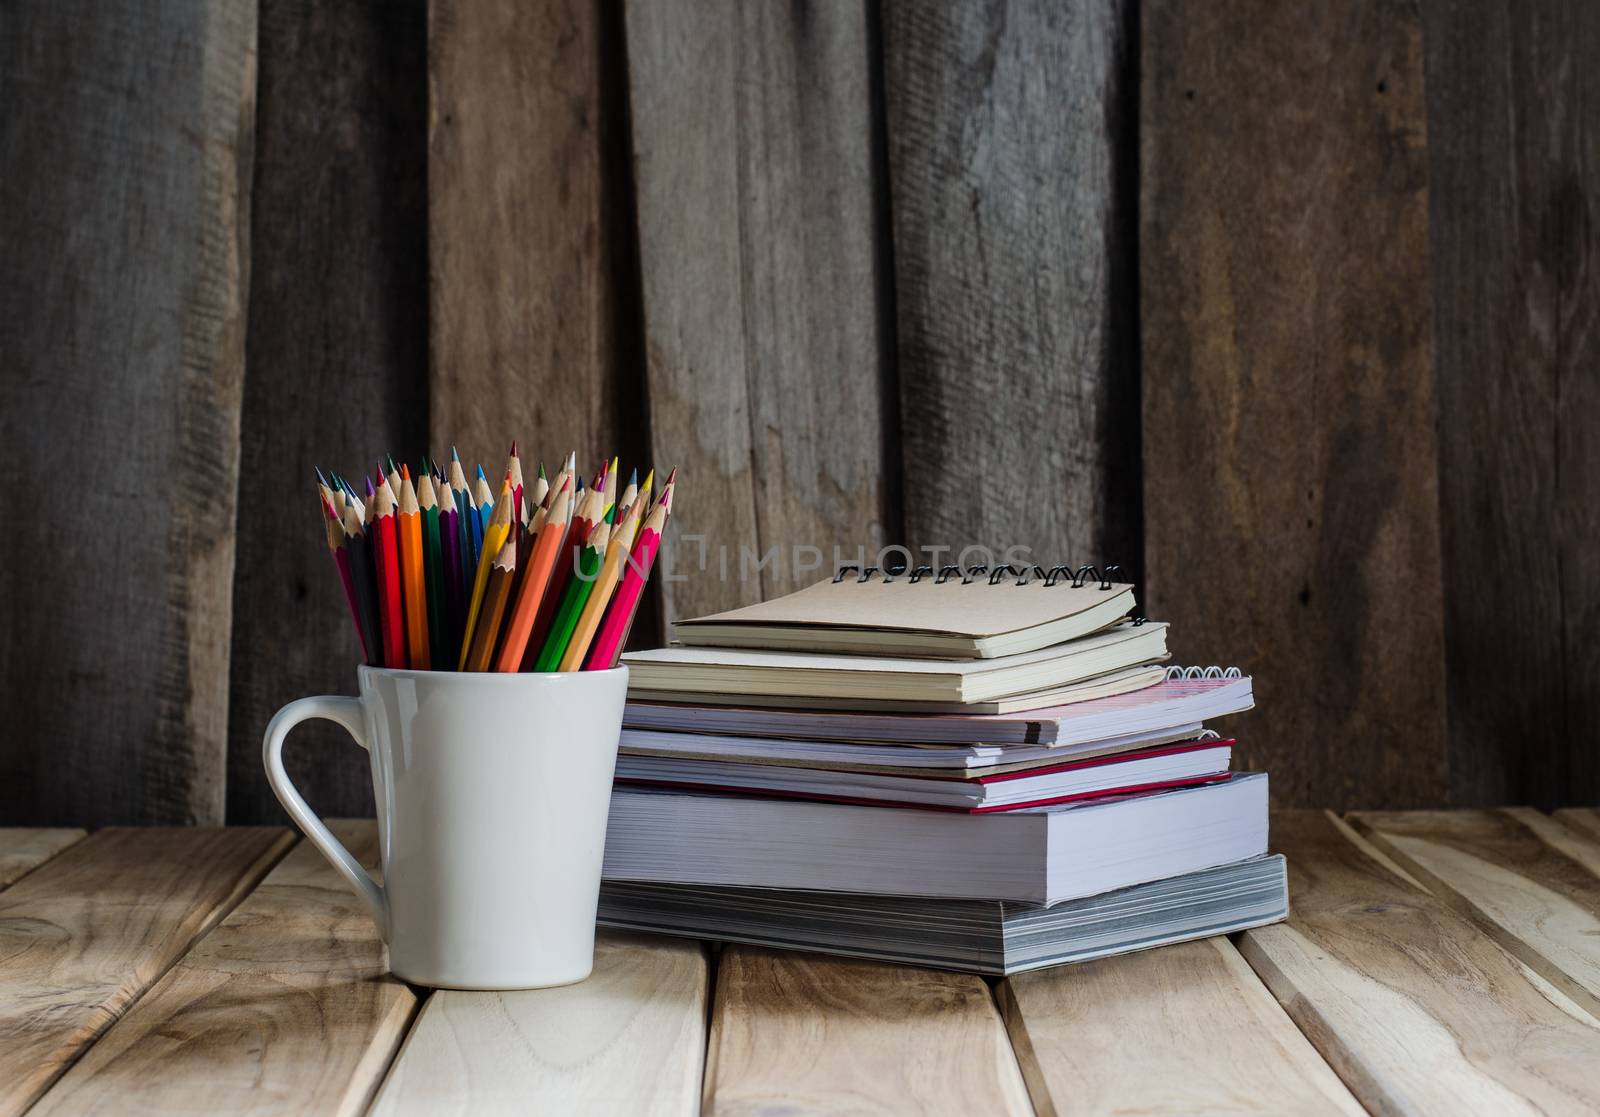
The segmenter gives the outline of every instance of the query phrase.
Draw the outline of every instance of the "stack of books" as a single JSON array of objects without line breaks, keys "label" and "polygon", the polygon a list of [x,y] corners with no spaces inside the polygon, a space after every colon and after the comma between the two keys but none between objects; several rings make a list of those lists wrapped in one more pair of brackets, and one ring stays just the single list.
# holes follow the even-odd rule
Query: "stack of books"
[{"label": "stack of books", "polygon": [[1235,670],[1165,667],[1167,625],[1133,617],[1134,587],[1093,570],[1002,569],[997,572],[947,569],[894,578],[853,570],[777,600],[677,624],[674,647],[625,655],[631,680],[604,862],[600,919],[609,925],[1004,975],[1256,926],[1287,916],[1283,858],[1267,855],[1267,776],[1231,772],[1233,743],[1205,723],[1252,706],[1251,680]]}]

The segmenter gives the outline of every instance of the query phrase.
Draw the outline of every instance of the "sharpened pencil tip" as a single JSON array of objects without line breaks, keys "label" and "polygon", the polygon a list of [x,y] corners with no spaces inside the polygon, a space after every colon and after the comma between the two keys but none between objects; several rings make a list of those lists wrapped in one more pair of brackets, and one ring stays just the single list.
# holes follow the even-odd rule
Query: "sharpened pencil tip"
[{"label": "sharpened pencil tip", "polygon": [[514,438],[510,447],[509,456],[513,457],[517,457],[517,442]]},{"label": "sharpened pencil tip", "polygon": [[542,461],[538,464],[538,473],[537,475],[539,479],[548,481],[548,479],[545,467]]},{"label": "sharpened pencil tip", "polygon": [[480,463],[477,467],[476,474],[478,479],[486,480],[485,471]]}]

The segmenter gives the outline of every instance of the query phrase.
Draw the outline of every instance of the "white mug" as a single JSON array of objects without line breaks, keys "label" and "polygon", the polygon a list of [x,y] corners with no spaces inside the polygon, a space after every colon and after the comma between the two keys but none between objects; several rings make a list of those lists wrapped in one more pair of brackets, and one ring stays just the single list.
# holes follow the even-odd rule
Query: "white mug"
[{"label": "white mug", "polygon": [[[552,673],[462,673],[359,668],[360,698],[325,696],[292,701],[276,714],[265,733],[264,760],[270,784],[284,808],[363,900],[387,941],[392,973],[417,985],[468,989],[534,988],[581,981],[592,971],[596,909],[611,790],[627,685],[627,669]],[[376,799],[384,884],[377,884],[310,809],[283,769],[282,746],[292,726],[315,717],[340,723],[369,753]]]}]

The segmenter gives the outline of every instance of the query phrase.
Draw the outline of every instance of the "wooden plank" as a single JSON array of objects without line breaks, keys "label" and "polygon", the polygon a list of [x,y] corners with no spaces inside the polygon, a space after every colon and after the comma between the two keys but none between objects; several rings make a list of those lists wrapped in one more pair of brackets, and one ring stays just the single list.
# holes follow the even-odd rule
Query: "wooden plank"
[{"label": "wooden plank", "polygon": [[428,174],[431,326],[430,425],[437,453],[456,443],[464,460],[498,471],[513,437],[530,467],[543,455],[553,476],[557,458],[574,449],[590,475],[603,455],[642,453],[636,359],[625,338],[636,326],[636,306],[626,289],[632,249],[627,191],[621,39],[612,5],[590,0],[428,0]]},{"label": "wooden plank", "polygon": [[916,547],[961,547],[1028,548],[1036,562],[1122,563],[1132,574],[1140,563],[1137,346],[1135,271],[1135,21],[1125,0],[991,0],[953,5],[891,0],[883,5],[886,128],[893,231],[907,538]]},{"label": "wooden plank", "polygon": [[[0,751],[0,816],[14,824],[222,821],[243,350],[256,22],[254,0],[149,7],[131,0],[27,0],[7,7],[0,55],[0,245],[0,348],[7,372],[0,380],[0,442],[8,448],[0,475],[0,514],[14,526],[0,543],[0,565],[14,573],[0,655],[0,719],[8,728],[8,747]],[[70,491],[75,532],[37,511]]]},{"label": "wooden plank", "polygon": [[668,569],[686,579],[661,582],[668,617],[690,616],[788,592],[832,569],[835,551],[851,562],[863,546],[872,563],[886,540],[898,538],[894,469],[887,466],[894,409],[884,378],[885,309],[876,182],[867,0],[828,0],[810,6],[659,0],[625,5],[652,444],[657,464],[679,464],[685,478],[685,527],[664,545]]},{"label": "wooden plank", "polygon": [[85,837],[85,830],[66,828],[0,828],[0,888],[6,887],[25,874]]},{"label": "wooden plank", "polygon": [[[418,1002],[413,990],[388,974],[384,942],[359,901],[316,849],[302,840],[224,920],[176,963],[56,1084],[31,1111],[33,1115],[102,1112],[255,1114],[363,1112],[399,1044]],[[354,856],[370,868],[381,863],[375,822],[335,822],[332,827]]]},{"label": "wooden plank", "polygon": [[1382,855],[1337,819],[1322,812],[1294,811],[1273,816],[1273,846],[1288,857],[1292,906],[1288,923],[1244,932],[1237,942],[1243,955],[1360,1101],[1373,1113],[1529,1114],[1591,1112],[1600,1102],[1600,1025],[1574,1010],[1560,993],[1529,982],[1521,965],[1451,907],[1387,868]]},{"label": "wooden plank", "polygon": [[1600,842],[1600,808],[1568,808],[1555,811],[1553,817],[1559,822]]},{"label": "wooden plank", "polygon": [[1196,7],[1167,0],[1142,8],[1142,190],[1140,251],[1148,615],[1173,622],[1176,661],[1235,664],[1257,676],[1257,710],[1236,722],[1241,766],[1271,771],[1275,799],[1289,805],[1441,807],[1446,795],[1445,691],[1427,254],[1427,172],[1419,15],[1415,4],[1343,0],[1303,11],[1264,1]]},{"label": "wooden plank", "polygon": [[276,828],[196,829],[192,828],[114,829],[98,831],[0,894],[0,1117],[22,1113],[109,1026],[199,938],[248,893],[293,841],[289,831]]},{"label": "wooden plank", "polygon": [[490,993],[439,991],[431,995],[378,1097],[373,1116],[548,1112],[695,1114],[705,1042],[708,971],[704,952],[699,943],[603,931],[597,934],[595,972],[583,983],[554,989]]},{"label": "wooden plank", "polygon": [[932,1114],[1031,1113],[1026,1090],[1004,1028],[986,984],[976,976],[729,946],[721,952],[706,1070],[704,1111],[717,1117],[776,1112],[867,1112]]},{"label": "wooden plank", "polygon": [[1600,801],[1600,759],[1591,744],[1600,729],[1600,515],[1592,495],[1600,475],[1600,448],[1590,434],[1600,422],[1600,393],[1590,372],[1600,358],[1600,270],[1593,266],[1600,251],[1600,175],[1599,90],[1586,78],[1600,49],[1600,12],[1589,5],[1500,3],[1483,6],[1452,0],[1431,0],[1421,7],[1426,49],[1431,255],[1436,316],[1440,499],[1449,693],[1451,802],[1457,806],[1528,802],[1541,806]]},{"label": "wooden plank", "polygon": [[1498,943],[1600,1020],[1600,847],[1535,811],[1515,809],[1484,811],[1355,812],[1349,820],[1439,896],[1476,920]]},{"label": "wooden plank", "polygon": [[[239,562],[234,581],[227,803],[229,823],[280,822],[284,816],[263,777],[261,734],[278,707],[305,694],[353,693],[360,649],[337,576],[321,540],[312,471],[314,464],[359,477],[385,451],[416,458],[427,446],[426,44],[423,0],[396,4],[373,0],[261,0],[247,368],[243,399],[241,469],[248,495],[238,511]],[[295,732],[288,763],[326,813],[371,817],[374,812],[367,756],[337,726],[314,722]]]},{"label": "wooden plank", "polygon": [[1219,937],[1070,966],[1027,973],[1004,980],[997,989],[1015,1050],[1038,1114],[1285,1114],[1365,1113],[1342,1083],[1295,1026],[1226,938]]}]

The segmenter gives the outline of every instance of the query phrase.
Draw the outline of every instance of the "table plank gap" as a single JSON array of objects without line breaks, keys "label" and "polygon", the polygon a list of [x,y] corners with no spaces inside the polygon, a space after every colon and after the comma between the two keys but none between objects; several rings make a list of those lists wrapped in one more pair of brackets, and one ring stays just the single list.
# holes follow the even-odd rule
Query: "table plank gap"
[{"label": "table plank gap", "polygon": [[1026,1087],[991,992],[980,977],[884,964],[732,946],[724,948],[719,966],[703,1110],[710,1117],[779,1112],[898,1112],[923,1114],[1032,1113]]},{"label": "table plank gap", "polygon": [[86,830],[69,828],[9,827],[0,829],[0,889],[7,887],[86,836]]},{"label": "table plank gap", "polygon": [[1241,952],[1293,1019],[1361,1102],[1373,1113],[1429,1112],[1514,1114],[1591,1112],[1600,1102],[1600,1029],[1529,981],[1524,967],[1452,906],[1396,875],[1370,855],[1371,844],[1351,841],[1349,829],[1326,812],[1292,811],[1274,814],[1273,847],[1288,856],[1292,904],[1288,923],[1242,932],[1237,941]]},{"label": "table plank gap", "polygon": [[1013,976],[1001,982],[997,990],[1019,1063],[1040,1116],[1112,1112],[1148,1117],[1197,1113],[1362,1115],[1364,1111],[1225,936],[1214,938]]},{"label": "table plank gap", "polygon": [[1377,844],[1428,884],[1431,891],[1477,923],[1495,941],[1600,1021],[1600,848],[1538,812],[1524,809],[1436,811],[1354,812],[1350,820]]},{"label": "table plank gap", "polygon": [[[284,1112],[360,1113],[368,1106],[418,1004],[412,990],[388,974],[384,942],[358,899],[313,846],[302,841],[262,880],[261,884],[169,970],[48,1092],[31,1114],[214,1112],[238,1115]],[[380,863],[376,823],[367,820],[333,822],[331,827],[358,860],[370,868]]]},{"label": "table plank gap", "polygon": [[1600,842],[1600,808],[1563,808],[1553,812],[1553,818],[1564,825],[1595,840]]},{"label": "table plank gap", "polygon": [[273,827],[202,828],[106,828],[75,844],[0,895],[0,1117],[10,1117],[27,1109],[101,1034],[256,885],[293,842],[289,830]]},{"label": "table plank gap", "polygon": [[708,969],[704,949],[697,942],[602,931],[597,936],[594,973],[585,982],[553,989],[498,992],[436,991],[429,996],[381,1088],[372,1111],[377,1116],[548,1112],[604,1112],[675,1115],[696,1113],[704,1051]]}]

